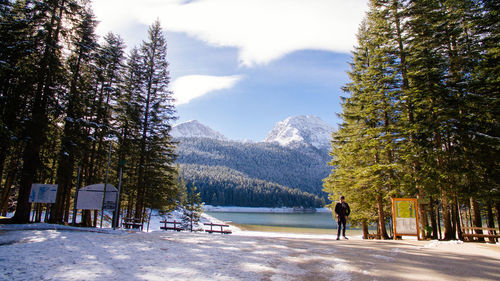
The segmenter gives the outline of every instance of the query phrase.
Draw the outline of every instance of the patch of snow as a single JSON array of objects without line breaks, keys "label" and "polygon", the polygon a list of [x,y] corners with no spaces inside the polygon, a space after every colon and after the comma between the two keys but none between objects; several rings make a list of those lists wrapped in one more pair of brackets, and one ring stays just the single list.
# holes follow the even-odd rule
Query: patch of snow
[{"label": "patch of snow", "polygon": [[464,244],[464,242],[459,240],[443,241],[434,240],[423,246],[426,248],[435,248],[440,246],[441,245],[457,245]]},{"label": "patch of snow", "polygon": [[399,253],[404,253],[404,250],[403,250],[399,248],[392,248],[391,251],[393,254],[393,255],[397,255]]},{"label": "patch of snow", "polygon": [[274,127],[268,134],[264,141],[265,142],[274,142],[286,147],[307,144],[305,145],[310,145],[318,149],[328,149],[330,146],[331,135],[334,130],[331,126],[316,116],[307,115],[305,116],[293,116],[277,123]]},{"label": "patch of snow", "polygon": [[336,264],[334,265],[335,275],[335,280],[351,280],[351,272],[354,271],[352,267],[348,264],[346,260],[335,258]]},{"label": "patch of snow", "polygon": [[221,140],[226,140],[226,137],[220,133],[201,123],[195,120],[191,120],[180,124],[174,125],[171,131],[171,136],[175,138],[207,138]]},{"label": "patch of snow", "polygon": [[379,260],[388,261],[386,262],[394,261],[394,258],[393,257],[385,256],[377,254],[373,254],[375,255],[370,255],[373,257],[378,260]]}]

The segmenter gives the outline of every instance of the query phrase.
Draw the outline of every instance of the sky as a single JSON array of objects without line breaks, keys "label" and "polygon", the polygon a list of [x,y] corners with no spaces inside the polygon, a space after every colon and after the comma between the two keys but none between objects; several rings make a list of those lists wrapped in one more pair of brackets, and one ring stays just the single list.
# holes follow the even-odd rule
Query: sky
[{"label": "sky", "polygon": [[259,141],[263,140],[276,123],[290,116],[301,115],[316,115],[335,128],[340,121],[336,113],[341,113],[340,96],[345,95],[340,88],[348,81],[347,73],[353,47],[356,43],[356,33],[367,8],[367,0],[154,0],[94,0],[93,9],[99,23],[96,32],[102,37],[110,31],[121,36],[129,49],[146,40],[148,26],[158,18],[164,29],[168,47],[167,56],[170,74],[170,89],[175,93],[178,122],[196,120],[218,131],[230,139]]}]

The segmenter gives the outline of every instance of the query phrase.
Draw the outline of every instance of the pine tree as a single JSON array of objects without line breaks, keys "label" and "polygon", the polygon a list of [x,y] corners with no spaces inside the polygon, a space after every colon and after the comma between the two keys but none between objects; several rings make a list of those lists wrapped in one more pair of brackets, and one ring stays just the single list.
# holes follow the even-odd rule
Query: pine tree
[{"label": "pine tree", "polygon": [[126,200],[122,201],[126,204],[127,217],[131,217],[136,190],[137,176],[137,168],[139,161],[139,152],[140,148],[138,140],[140,139],[141,127],[141,107],[139,99],[141,95],[140,91],[142,82],[141,77],[141,72],[139,55],[137,49],[133,48],[129,56],[124,74],[124,82],[122,86],[122,94],[118,100],[115,110],[118,135],[118,152],[119,162],[125,162],[122,183],[122,194],[126,195]]},{"label": "pine tree", "polygon": [[[184,212],[183,213],[183,226],[186,230],[187,227],[192,232],[194,225],[198,225],[199,220],[203,211],[201,199],[200,194],[197,190],[196,186],[193,184],[187,190],[186,195],[187,193],[186,199],[183,203]],[[184,189],[186,188],[184,185]]]},{"label": "pine tree", "polygon": [[[378,233],[384,238],[388,237],[385,222],[389,196],[395,191],[396,179],[399,169],[395,161],[397,154],[399,137],[396,125],[399,121],[399,109],[394,101],[398,99],[399,92],[395,48],[390,39],[391,31],[390,26],[387,22],[388,10],[379,9],[374,0],[369,12],[358,33],[358,42],[349,74],[351,82],[343,89],[352,96],[343,100],[343,111],[341,115],[343,122],[338,131],[333,135],[332,152],[333,159],[330,165],[335,167],[329,177],[325,181],[325,190],[331,194],[330,199],[334,201],[334,194],[342,193],[349,199],[353,207],[353,211],[355,222],[366,224],[373,219],[373,209],[377,212]],[[334,208],[334,204],[329,207]]]},{"label": "pine tree", "polygon": [[25,117],[28,113],[28,96],[33,90],[35,75],[33,71],[36,53],[34,51],[37,42],[33,36],[35,27],[33,23],[33,9],[27,6],[25,1],[3,1],[1,4],[0,47],[0,136],[3,140],[0,144],[0,180],[5,173],[5,179],[0,204],[0,210],[4,216],[7,212],[8,204],[11,193],[11,188],[19,174],[19,166],[23,164],[21,160],[25,137]]},{"label": "pine tree", "polygon": [[63,132],[61,148],[59,155],[57,174],[58,192],[56,203],[51,213],[50,221],[54,223],[67,222],[68,216],[63,214],[68,212],[69,208],[70,193],[73,181],[73,177],[75,170],[75,164],[77,160],[82,158],[80,154],[83,140],[82,138],[83,134],[81,126],[81,122],[84,117],[84,98],[86,98],[82,84],[82,77],[85,65],[92,62],[92,54],[97,48],[96,37],[94,33],[96,22],[91,13],[87,10],[83,10],[81,16],[78,20],[73,37],[73,52],[68,61],[70,77],[70,82],[69,92],[65,98],[65,122]]},{"label": "pine tree", "polygon": [[20,181],[20,186],[16,210],[13,220],[18,223],[26,223],[29,219],[30,205],[28,201],[31,185],[36,179],[36,173],[40,166],[40,152],[46,136],[46,132],[50,121],[51,110],[57,109],[57,97],[64,89],[60,83],[64,80],[63,75],[61,50],[62,46],[61,42],[65,27],[63,21],[81,7],[77,1],[61,0],[57,1],[40,1],[27,6],[33,7],[33,21],[35,34],[29,34],[37,41],[36,46],[37,53],[35,57],[35,62],[31,71],[36,73],[33,86],[27,89],[32,90],[28,99],[29,107],[29,114],[27,118],[26,132],[27,139],[23,153],[23,164]]},{"label": "pine tree", "polygon": [[148,34],[148,41],[142,43],[140,53],[142,73],[141,94],[138,100],[141,107],[141,130],[137,182],[137,198],[135,208],[135,219],[141,219],[142,213],[148,193],[153,194],[158,191],[165,195],[171,195],[175,198],[176,172],[173,163],[176,157],[174,152],[175,144],[169,134],[171,129],[171,122],[174,118],[175,109],[173,103],[172,93],[168,90],[169,76],[166,56],[167,46],[159,21],[155,21],[149,29]]}]

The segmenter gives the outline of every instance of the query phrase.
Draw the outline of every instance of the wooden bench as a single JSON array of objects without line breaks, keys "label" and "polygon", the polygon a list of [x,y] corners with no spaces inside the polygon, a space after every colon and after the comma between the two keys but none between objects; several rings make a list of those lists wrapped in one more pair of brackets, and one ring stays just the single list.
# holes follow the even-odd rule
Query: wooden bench
[{"label": "wooden bench", "polygon": [[[226,234],[230,234],[233,232],[230,230],[226,230],[222,229],[225,227],[229,227],[229,225],[225,224],[220,224],[208,223],[204,223],[204,225],[208,225],[210,226],[210,230],[206,229],[205,231],[209,233],[217,233]],[[216,230],[212,228],[215,227],[213,226],[220,227],[220,230]]]},{"label": "wooden bench", "polygon": [[[166,221],[161,221],[159,222],[164,224],[164,226],[161,226],[160,229],[167,230],[171,230],[180,231],[184,229],[180,227],[177,227],[177,224],[181,224],[181,222],[173,221],[168,221],[164,220]],[[169,224],[173,224],[173,227],[167,225]]]},{"label": "wooden bench", "polygon": [[124,218],[122,224],[123,227],[127,229],[141,229],[141,232],[143,229],[143,224],[140,220],[132,218]]},{"label": "wooden bench", "polygon": [[[496,239],[500,238],[500,234],[497,234],[498,229],[494,228],[484,227],[465,227],[465,226],[461,228],[466,232],[462,234],[464,238],[465,238],[469,241],[474,241],[473,237],[474,238],[490,238],[492,239],[488,239],[493,242]],[[484,234],[473,233],[474,230],[479,230],[488,232],[488,234]]]}]

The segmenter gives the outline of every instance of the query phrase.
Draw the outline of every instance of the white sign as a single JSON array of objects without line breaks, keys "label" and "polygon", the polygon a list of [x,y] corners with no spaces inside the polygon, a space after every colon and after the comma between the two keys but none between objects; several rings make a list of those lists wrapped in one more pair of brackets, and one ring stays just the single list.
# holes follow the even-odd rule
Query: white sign
[{"label": "white sign", "polygon": [[31,188],[31,192],[29,198],[29,202],[32,203],[55,203],[56,199],[58,185],[50,184],[41,184],[35,183],[37,184],[32,184]]},{"label": "white sign", "polygon": [[[103,206],[103,200],[104,184],[95,184],[81,188],[78,193],[77,205],[76,209],[89,210],[100,210]],[[116,205],[117,194],[118,190],[111,184],[107,184],[106,189],[104,209],[109,210],[114,210]]]},{"label": "white sign", "polygon": [[410,234],[415,235],[418,233],[417,230],[417,225],[414,218],[400,218],[396,217],[395,219],[396,221],[396,225],[398,233],[405,234]]}]

